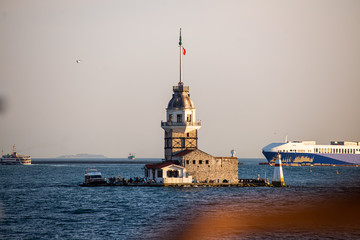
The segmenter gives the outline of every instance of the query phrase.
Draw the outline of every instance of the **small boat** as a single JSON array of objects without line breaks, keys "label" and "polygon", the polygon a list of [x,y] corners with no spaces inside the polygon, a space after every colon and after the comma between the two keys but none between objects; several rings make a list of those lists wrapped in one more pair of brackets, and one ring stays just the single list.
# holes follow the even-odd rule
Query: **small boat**
[{"label": "small boat", "polygon": [[128,159],[136,160],[135,159],[135,154],[129,153]]},{"label": "small boat", "polygon": [[103,186],[107,185],[107,181],[105,177],[104,179],[101,174],[102,173],[95,169],[89,169],[85,171],[85,181],[79,186]]},{"label": "small boat", "polygon": [[1,164],[16,165],[31,165],[31,158],[30,156],[20,155],[15,151],[15,144],[13,147],[12,154],[6,154],[5,156],[2,152],[2,158],[1,156],[0,162]]}]

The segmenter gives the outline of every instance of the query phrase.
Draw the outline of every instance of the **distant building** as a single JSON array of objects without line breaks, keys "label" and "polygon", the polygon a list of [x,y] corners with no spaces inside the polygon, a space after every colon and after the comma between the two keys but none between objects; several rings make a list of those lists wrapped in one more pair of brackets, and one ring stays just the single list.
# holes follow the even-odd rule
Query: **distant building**
[{"label": "distant building", "polygon": [[[190,97],[188,86],[184,86],[182,74],[182,54],[185,54],[182,44],[181,31],[179,44],[180,50],[180,80],[177,86],[173,86],[173,95],[166,109],[166,121],[161,121],[161,126],[165,132],[164,143],[165,157],[164,162],[174,167],[174,163],[184,168],[187,174],[192,176],[195,181],[220,182],[225,182],[238,183],[238,159],[235,157],[215,157],[198,149],[198,131],[201,127],[201,122],[196,120],[196,109],[194,104]],[[155,169],[150,165],[145,167],[145,172],[146,176],[155,179],[156,173],[160,168]],[[167,173],[161,173],[164,175],[169,176]],[[154,171],[155,175],[151,175]]]}]

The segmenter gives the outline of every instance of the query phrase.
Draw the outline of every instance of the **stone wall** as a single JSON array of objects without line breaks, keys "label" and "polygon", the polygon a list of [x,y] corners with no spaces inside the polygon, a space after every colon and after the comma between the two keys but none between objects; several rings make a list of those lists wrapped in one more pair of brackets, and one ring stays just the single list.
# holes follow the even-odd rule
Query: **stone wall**
[{"label": "stone wall", "polygon": [[185,150],[193,150],[197,149],[197,130],[192,131],[187,133],[178,133],[171,130],[169,131],[165,131],[165,137],[164,141],[165,147],[164,145],[165,151],[165,159],[168,160],[173,160],[172,156]]},{"label": "stone wall", "polygon": [[214,157],[202,151],[197,149],[183,156],[179,157],[173,157],[174,160],[179,160],[186,169],[189,174],[193,176],[193,180],[194,179],[201,181],[206,181],[223,182],[224,179],[233,183],[238,183],[238,159],[234,157]]}]

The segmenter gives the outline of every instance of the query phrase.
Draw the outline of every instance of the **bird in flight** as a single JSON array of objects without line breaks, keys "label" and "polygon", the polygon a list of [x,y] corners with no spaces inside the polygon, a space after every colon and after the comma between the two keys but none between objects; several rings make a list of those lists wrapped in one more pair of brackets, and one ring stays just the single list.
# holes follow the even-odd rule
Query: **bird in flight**
[{"label": "bird in flight", "polygon": [[80,63],[82,61],[79,59],[75,61],[77,62],[75,63]]}]

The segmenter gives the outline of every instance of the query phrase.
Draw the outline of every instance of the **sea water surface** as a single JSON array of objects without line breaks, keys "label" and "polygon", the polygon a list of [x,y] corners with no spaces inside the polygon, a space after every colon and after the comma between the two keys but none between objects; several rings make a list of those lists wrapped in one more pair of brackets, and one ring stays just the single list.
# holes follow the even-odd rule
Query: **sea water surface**
[{"label": "sea water surface", "polygon": [[[18,166],[0,165],[0,239],[290,239],[353,239],[360,238],[359,226],[343,226],[339,230],[322,225],[320,217],[318,228],[297,229],[290,226],[277,226],[276,230],[266,228],[267,224],[274,224],[274,218],[269,217],[274,213],[281,212],[288,213],[289,209],[294,210],[294,219],[298,216],[296,211],[310,203],[325,203],[335,197],[342,198],[359,193],[359,182],[360,168],[352,167],[283,167],[285,182],[290,187],[282,188],[256,187],[200,187],[196,188],[164,187],[78,187],[84,181],[84,171],[89,168],[96,168],[106,177],[120,176],[127,177],[144,177],[143,163],[123,164],[106,164],[86,162],[67,164],[65,160],[60,163],[33,164],[29,166]],[[253,178],[266,176],[271,179],[274,167],[258,164],[266,159],[238,159],[245,164],[239,166],[239,178]],[[242,216],[249,216],[253,222],[248,224]],[[38,163],[43,159],[32,159]],[[151,159],[156,162],[161,159]],[[51,158],[44,162],[51,162]],[[210,235],[203,234],[210,231]]]}]

